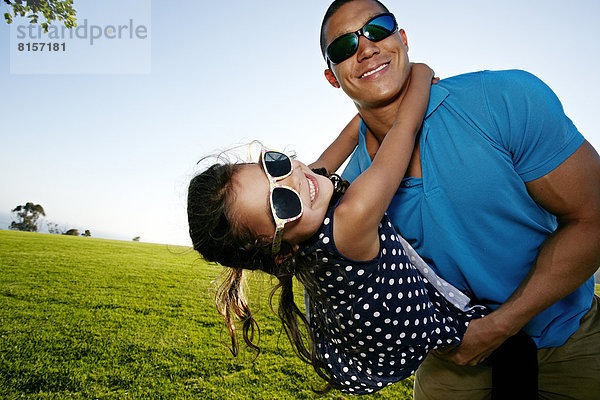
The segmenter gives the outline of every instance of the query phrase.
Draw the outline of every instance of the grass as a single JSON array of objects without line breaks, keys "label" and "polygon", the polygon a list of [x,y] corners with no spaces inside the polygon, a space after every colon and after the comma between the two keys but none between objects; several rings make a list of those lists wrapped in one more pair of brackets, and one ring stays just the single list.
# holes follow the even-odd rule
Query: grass
[{"label": "grass", "polygon": [[[71,398],[120,399],[318,399],[310,387],[320,387],[322,383],[313,371],[293,354],[280,324],[267,305],[270,282],[258,273],[250,281],[251,303],[261,327],[261,354],[254,362],[254,353],[247,350],[235,359],[224,346],[226,335],[223,325],[212,303],[216,278],[221,268],[206,263],[187,248],[151,244],[0,230],[0,398],[60,399]],[[409,379],[363,399],[411,399],[413,380]],[[352,398],[335,391],[321,398],[328,399]]]}]

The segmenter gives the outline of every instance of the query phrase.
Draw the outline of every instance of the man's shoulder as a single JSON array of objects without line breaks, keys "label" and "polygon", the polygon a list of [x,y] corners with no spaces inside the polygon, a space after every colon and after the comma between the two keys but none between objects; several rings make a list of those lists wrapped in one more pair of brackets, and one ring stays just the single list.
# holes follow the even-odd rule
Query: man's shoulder
[{"label": "man's shoulder", "polygon": [[508,70],[484,70],[466,73],[457,75],[440,80],[438,84],[450,91],[478,88],[483,89],[495,86],[536,85],[542,82],[540,79],[531,73],[520,69],[510,69]]}]

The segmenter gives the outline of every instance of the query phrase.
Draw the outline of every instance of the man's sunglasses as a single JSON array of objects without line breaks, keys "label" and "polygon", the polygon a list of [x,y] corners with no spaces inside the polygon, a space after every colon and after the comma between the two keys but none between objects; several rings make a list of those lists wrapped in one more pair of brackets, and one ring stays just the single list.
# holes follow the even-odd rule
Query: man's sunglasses
[{"label": "man's sunglasses", "polygon": [[396,31],[398,27],[394,16],[390,13],[384,13],[376,16],[371,19],[360,29],[354,32],[347,33],[335,39],[326,49],[326,56],[329,61],[334,64],[341,63],[355,54],[359,45],[359,36],[363,36],[372,42],[376,42],[384,39],[388,37]]},{"label": "man's sunglasses", "polygon": [[276,226],[275,234],[273,239],[272,254],[277,254],[280,250],[284,227],[286,223],[294,221],[300,218],[303,212],[303,206],[300,196],[297,191],[290,187],[278,184],[277,181],[284,179],[292,173],[293,169],[292,162],[288,156],[280,152],[269,150],[263,148],[261,152],[261,162],[265,173],[270,183],[270,204],[272,213]]}]

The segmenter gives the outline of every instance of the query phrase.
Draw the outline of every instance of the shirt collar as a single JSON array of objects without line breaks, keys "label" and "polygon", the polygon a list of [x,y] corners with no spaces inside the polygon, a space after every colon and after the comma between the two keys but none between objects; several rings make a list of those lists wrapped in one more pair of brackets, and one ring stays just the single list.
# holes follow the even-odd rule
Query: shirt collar
[{"label": "shirt collar", "polygon": [[431,86],[430,92],[430,96],[428,106],[426,111],[425,118],[426,119],[442,104],[449,94],[448,90],[444,88],[438,84],[435,84]]}]

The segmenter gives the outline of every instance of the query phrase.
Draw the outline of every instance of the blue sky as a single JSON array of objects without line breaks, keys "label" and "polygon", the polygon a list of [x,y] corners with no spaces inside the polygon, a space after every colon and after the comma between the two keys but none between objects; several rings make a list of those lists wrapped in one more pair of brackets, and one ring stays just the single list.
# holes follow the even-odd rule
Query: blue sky
[{"label": "blue sky", "polygon": [[[285,2],[272,0],[212,2],[184,0],[175,3],[156,0],[121,0],[108,8],[106,0],[74,1],[80,23],[87,17],[89,23],[115,24],[137,18],[148,22],[148,39],[143,43],[127,42],[128,48],[117,50],[107,41],[100,41],[90,50],[93,64],[100,73],[27,74],[15,72],[15,58],[11,59],[10,27],[0,23],[0,75],[2,122],[0,130],[0,229],[10,224],[9,210],[28,201],[44,205],[48,220],[68,228],[90,229],[93,236],[128,240],[139,235],[143,241],[188,245],[185,205],[187,184],[196,171],[196,161],[205,155],[256,139],[271,147],[296,151],[300,161],[312,161],[357,111],[341,91],[330,88],[323,76],[324,65],[318,45],[318,34],[321,18],[330,1]],[[600,149],[600,131],[594,121],[600,102],[600,85],[595,75],[600,62],[599,26],[600,2],[594,0],[567,2],[555,0],[505,1],[386,1],[408,35],[410,60],[428,63],[441,78],[475,70],[519,68],[535,73],[557,93],[572,121],[594,146]],[[58,67],[78,65],[77,54],[69,52],[57,61],[39,54],[26,62],[59,63]],[[115,66],[127,58],[133,73],[115,73]],[[1,15],[7,6],[0,4]]]}]

